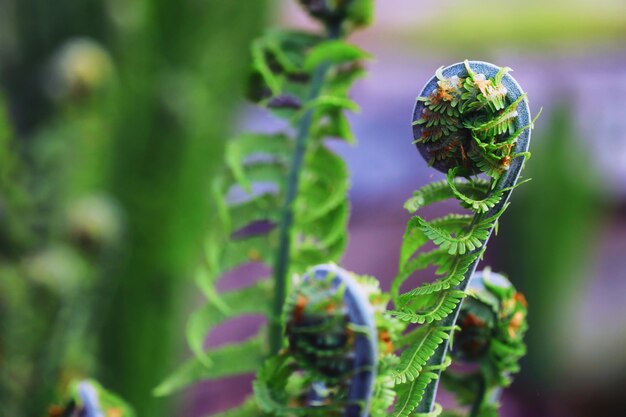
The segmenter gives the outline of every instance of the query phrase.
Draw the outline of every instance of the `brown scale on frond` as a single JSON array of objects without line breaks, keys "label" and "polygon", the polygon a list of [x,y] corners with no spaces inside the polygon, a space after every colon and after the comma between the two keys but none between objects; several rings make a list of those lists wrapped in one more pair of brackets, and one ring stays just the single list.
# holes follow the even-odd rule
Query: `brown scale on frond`
[{"label": "brown scale on frond", "polygon": [[296,324],[297,323],[301,322],[303,313],[308,303],[308,298],[300,294],[298,294],[294,309],[292,315],[293,320]]},{"label": "brown scale on frond", "polygon": [[511,338],[515,338],[523,325],[525,317],[524,313],[520,311],[519,311],[514,314],[509,323],[508,328],[508,333]]},{"label": "brown scale on frond", "polygon": [[464,318],[462,323],[461,324],[462,328],[466,328],[475,327],[484,328],[486,325],[484,321],[474,314],[472,313],[467,313]]},{"label": "brown scale on frond", "polygon": [[390,333],[385,329],[380,329],[380,327],[378,332],[379,336],[379,340],[384,346],[384,351],[386,354],[390,354],[394,352],[394,349]]},{"label": "brown scale on frond", "polygon": [[516,292],[514,296],[514,299],[525,308],[527,308],[528,307],[528,303],[526,298],[523,293],[517,292]]},{"label": "brown scale on frond", "polygon": [[49,407],[48,412],[48,417],[61,417],[63,413],[63,409],[61,406],[55,405],[53,405]]},{"label": "brown scale on frond", "polygon": [[502,159],[501,157],[500,164],[501,168],[506,170],[507,169],[509,168],[512,161],[512,159],[510,155],[505,155]]}]

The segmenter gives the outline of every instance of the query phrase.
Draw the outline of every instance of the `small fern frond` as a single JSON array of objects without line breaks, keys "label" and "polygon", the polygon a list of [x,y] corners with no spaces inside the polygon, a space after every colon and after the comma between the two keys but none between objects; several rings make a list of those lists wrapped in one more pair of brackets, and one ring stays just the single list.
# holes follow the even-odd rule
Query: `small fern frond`
[{"label": "small fern frond", "polygon": [[501,189],[491,193],[489,193],[486,185],[480,199],[474,196],[471,196],[461,192],[457,186],[458,182],[455,178],[459,169],[456,167],[449,170],[447,177],[447,182],[455,197],[462,202],[463,207],[470,209],[476,213],[485,213],[495,206],[501,199],[505,191],[510,189]]},{"label": "small fern frond", "polygon": [[321,43],[310,49],[306,57],[304,63],[304,69],[311,71],[322,63],[343,64],[356,61],[366,60],[371,58],[370,54],[355,45],[347,43],[342,40],[334,40]]},{"label": "small fern frond", "polygon": [[482,255],[484,249],[479,251],[470,253],[463,256],[458,256],[453,260],[451,268],[444,277],[439,279],[434,282],[422,284],[422,285],[401,295],[400,299],[401,305],[410,302],[410,298],[421,295],[431,294],[457,286],[464,279],[464,275],[472,264],[474,262]]},{"label": "small fern frond", "polygon": [[401,305],[398,310],[391,311],[392,314],[399,319],[406,322],[422,324],[440,320],[448,316],[465,296],[464,291],[449,290],[451,291],[442,291],[412,298],[405,305]]},{"label": "small fern frond", "polygon": [[420,217],[417,217],[420,229],[424,232],[426,236],[442,249],[447,250],[450,255],[462,255],[469,251],[473,251],[481,246],[488,236],[490,231],[491,224],[477,223],[466,232],[457,233],[452,234],[440,227],[433,225]]},{"label": "small fern frond", "polygon": [[409,417],[413,412],[421,400],[426,388],[432,381],[437,379],[438,375],[433,372],[422,372],[413,381],[397,386],[397,393],[398,397],[392,412],[391,417]]},{"label": "small fern frond", "polygon": [[417,329],[412,336],[415,340],[408,348],[403,351],[400,357],[400,362],[392,372],[396,384],[403,384],[414,381],[419,375],[439,344],[449,337],[448,333],[443,329],[435,325],[421,327]]},{"label": "small fern frond", "polygon": [[[405,266],[409,260],[428,240],[428,238],[420,226],[421,224],[417,215],[408,221],[401,249],[399,264],[399,269],[401,272],[405,270]],[[458,233],[464,228],[470,226],[472,220],[471,216],[456,214],[451,214],[432,220],[429,224],[451,233]],[[425,266],[419,269],[425,268]],[[411,273],[415,271],[415,268]]]},{"label": "small fern frond", "polygon": [[204,347],[204,342],[209,333],[215,326],[229,318],[244,314],[260,314],[269,315],[270,309],[268,303],[260,303],[256,301],[262,299],[266,299],[271,296],[272,284],[271,280],[262,280],[252,285],[242,289],[227,292],[220,294],[220,299],[228,308],[227,314],[213,304],[207,304],[192,314],[187,324],[187,338],[190,348],[196,355],[199,361],[204,363],[208,366],[212,365],[209,352],[205,352]]}]

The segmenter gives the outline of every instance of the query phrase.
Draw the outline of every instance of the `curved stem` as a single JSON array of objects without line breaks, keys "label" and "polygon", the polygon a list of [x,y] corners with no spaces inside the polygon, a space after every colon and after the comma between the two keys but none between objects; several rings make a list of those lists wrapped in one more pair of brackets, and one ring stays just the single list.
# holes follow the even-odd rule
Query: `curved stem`
[{"label": "curved stem", "polygon": [[[295,148],[289,174],[285,201],[283,206],[279,224],[279,242],[273,270],[274,292],[272,315],[270,326],[270,354],[276,354],[280,349],[282,342],[282,327],[281,316],[288,289],[288,279],[287,275],[289,270],[291,246],[291,231],[293,223],[293,204],[297,196],[301,170],[306,152],[307,143],[315,109],[309,109],[304,113],[297,126],[297,134],[295,142]],[[310,102],[317,98],[321,93],[326,75],[331,67],[330,63],[326,62],[319,65],[313,73],[312,83],[308,98]],[[334,25],[328,28],[328,39],[337,39],[340,34],[340,25]]]},{"label": "curved stem", "polygon": [[[520,176],[526,156],[521,154],[520,157],[514,159],[508,171],[501,177],[492,191],[492,193],[498,192],[507,189],[503,193],[502,200],[486,213],[481,215],[475,215],[473,221],[479,221],[483,216],[490,217],[501,211],[507,203],[512,191]],[[425,389],[422,399],[416,409],[416,413],[427,413],[433,411],[440,378],[437,378],[430,382]],[[439,370],[435,372],[440,376],[441,372],[441,366],[444,362],[449,348],[450,337],[441,343],[428,361],[427,365]],[[480,257],[470,265],[462,282],[452,289],[464,291],[468,288],[471,278],[475,271],[477,266],[480,261]],[[449,315],[440,322],[441,327],[454,328],[462,306],[463,300],[461,300],[450,315]],[[528,151],[529,142],[527,138],[519,142],[516,148],[516,152],[524,152]],[[487,244],[497,222],[491,229],[487,238],[481,247],[476,248],[474,252],[482,251]]]}]

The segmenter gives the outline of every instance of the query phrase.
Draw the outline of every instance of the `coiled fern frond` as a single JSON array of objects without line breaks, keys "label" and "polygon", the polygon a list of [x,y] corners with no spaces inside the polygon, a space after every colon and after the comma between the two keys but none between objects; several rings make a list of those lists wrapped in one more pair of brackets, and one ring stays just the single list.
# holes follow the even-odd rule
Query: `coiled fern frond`
[{"label": "coiled fern frond", "polygon": [[498,415],[500,393],[502,389],[510,385],[511,375],[519,371],[518,360],[527,352],[523,339],[528,326],[526,321],[527,303],[524,295],[516,291],[508,279],[500,274],[492,273],[489,269],[473,274],[468,291],[469,298],[464,302],[458,321],[460,330],[455,334],[455,344],[450,354],[458,361],[479,365],[478,370],[471,372],[454,371],[450,368],[442,374],[442,381],[447,390],[455,394],[459,404],[472,406],[468,414],[472,417],[486,417]]},{"label": "coiled fern frond", "polygon": [[[431,165],[447,174],[446,180],[430,184],[417,191],[404,207],[413,213],[425,206],[449,199],[457,200],[461,208],[469,210],[471,215],[454,214],[431,220],[416,215],[408,222],[400,255],[399,272],[392,285],[391,291],[395,307],[391,314],[404,322],[422,324],[403,336],[408,342],[394,373],[398,398],[391,416],[429,415],[437,412],[434,401],[439,373],[446,367],[448,346],[457,323],[456,319],[472,274],[500,217],[507,208],[509,195],[516,186],[525,158],[529,156],[528,148],[532,124],[525,93],[507,72],[511,70],[480,62],[464,62],[437,71],[435,77],[427,84],[417,102],[414,114],[414,142],[420,152]],[[401,288],[414,273],[435,266],[436,281],[422,284],[403,293]],[[495,341],[493,347],[505,356],[508,350]],[[422,250],[429,242],[437,248],[429,251]]]},{"label": "coiled fern frond", "polygon": [[383,417],[395,398],[392,370],[397,361],[394,344],[405,325],[388,315],[385,308],[390,298],[381,292],[377,280],[367,277],[359,277],[333,265],[320,265],[310,270],[300,282],[296,284],[286,305],[286,332],[288,344],[278,355],[269,358],[259,372],[254,384],[255,398],[261,409],[269,415],[288,416],[299,415],[361,417],[370,416]]}]

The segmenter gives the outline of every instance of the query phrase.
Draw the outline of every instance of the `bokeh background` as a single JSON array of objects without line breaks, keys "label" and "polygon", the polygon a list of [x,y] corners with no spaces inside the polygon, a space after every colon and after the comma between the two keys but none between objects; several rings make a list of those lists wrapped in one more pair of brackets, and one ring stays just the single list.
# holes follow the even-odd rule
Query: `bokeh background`
[{"label": "bokeh background", "polygon": [[[235,131],[275,129],[273,118],[242,101],[250,40],[269,25],[315,28],[293,0],[56,0],[0,0],[0,89],[9,124],[0,133],[0,416],[40,416],[61,383],[79,375],[94,375],[136,407],[141,416],[201,416],[239,401],[249,389],[250,377],[201,384],[172,399],[154,399],[149,392],[185,356],[183,319],[200,299],[189,276],[197,258],[209,207],[208,181],[221,164],[222,141]],[[507,0],[378,0],[374,25],[351,39],[374,55],[367,78],[358,83],[353,96],[363,110],[350,117],[359,145],[336,145],[348,163],[352,174],[350,240],[343,267],[379,277],[386,287],[396,272],[398,251],[407,216],[401,206],[415,188],[440,177],[422,161],[411,144],[410,114],[417,94],[438,67],[471,58],[514,68],[514,76],[527,91],[533,113],[543,109],[530,145],[533,156],[523,174],[534,179],[518,189],[482,264],[506,273],[527,296],[530,306],[529,352],[520,375],[505,396],[503,416],[626,416],[626,3],[622,0]],[[259,324],[246,319],[222,328],[212,344],[244,336]]]}]

